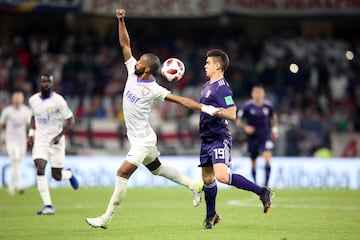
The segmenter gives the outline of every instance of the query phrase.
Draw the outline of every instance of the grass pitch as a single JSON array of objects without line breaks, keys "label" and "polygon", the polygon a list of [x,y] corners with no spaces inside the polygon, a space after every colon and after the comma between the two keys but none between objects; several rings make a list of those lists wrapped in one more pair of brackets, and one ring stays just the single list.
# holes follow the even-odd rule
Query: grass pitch
[{"label": "grass pitch", "polygon": [[130,188],[125,199],[115,215],[107,230],[92,228],[85,222],[85,218],[98,216],[104,212],[113,190],[112,188],[81,188],[77,191],[67,188],[50,189],[56,213],[54,216],[38,216],[34,213],[41,208],[42,204],[36,188],[27,189],[24,195],[9,196],[4,188],[0,188],[0,239],[50,240],[55,239],[64,240],[129,239],[186,240],[219,240],[236,239],[247,240],[268,239],[277,240],[314,239],[318,240],[341,239],[351,240],[359,239],[360,233],[360,190],[310,190],[306,189],[290,190],[276,190],[272,208],[268,214],[263,214],[261,203],[254,194],[232,188],[219,189],[216,209],[223,219],[213,230],[205,230],[202,225],[205,215],[205,205],[203,201],[198,208],[192,207],[192,195],[184,188]]}]

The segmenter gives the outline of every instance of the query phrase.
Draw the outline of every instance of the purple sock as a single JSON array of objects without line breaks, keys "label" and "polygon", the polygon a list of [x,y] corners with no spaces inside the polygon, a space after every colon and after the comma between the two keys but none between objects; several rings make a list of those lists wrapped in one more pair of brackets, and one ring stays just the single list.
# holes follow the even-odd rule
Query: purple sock
[{"label": "purple sock", "polygon": [[270,175],[271,170],[271,166],[267,164],[266,166],[265,164],[265,186],[268,186],[268,183]]},{"label": "purple sock", "polygon": [[215,179],[212,183],[204,185],[204,191],[206,206],[206,216],[208,216],[214,214],[216,211],[216,203],[217,189],[217,185]]},{"label": "purple sock", "polygon": [[230,174],[230,178],[229,185],[235,186],[235,187],[249,191],[256,193],[258,195],[260,195],[261,191],[261,187],[250,181],[241,175],[237,174]]}]

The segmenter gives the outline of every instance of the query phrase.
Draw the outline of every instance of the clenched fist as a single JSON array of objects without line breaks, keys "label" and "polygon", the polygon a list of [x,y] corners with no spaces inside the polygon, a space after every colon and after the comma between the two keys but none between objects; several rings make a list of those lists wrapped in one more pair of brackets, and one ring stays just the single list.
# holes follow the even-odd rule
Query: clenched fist
[{"label": "clenched fist", "polygon": [[119,19],[123,19],[125,16],[126,11],[123,9],[117,9],[115,13],[116,13],[116,17]]}]

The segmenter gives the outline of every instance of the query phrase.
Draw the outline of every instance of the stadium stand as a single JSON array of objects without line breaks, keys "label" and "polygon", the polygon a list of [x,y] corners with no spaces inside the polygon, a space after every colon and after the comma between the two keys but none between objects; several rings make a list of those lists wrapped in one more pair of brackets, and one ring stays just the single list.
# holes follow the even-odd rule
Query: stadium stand
[{"label": "stadium stand", "polygon": [[[230,53],[231,65],[226,77],[232,86],[238,106],[248,97],[253,82],[261,82],[266,88],[268,97],[274,104],[280,116],[280,141],[277,145],[275,155],[288,156],[312,156],[317,149],[325,146],[331,149],[331,136],[335,133],[359,133],[360,129],[360,44],[358,30],[344,36],[335,23],[330,21],[328,25],[333,29],[324,33],[301,29],[303,22],[296,19],[285,19],[292,24],[284,28],[277,27],[278,20],[268,21],[270,31],[259,27],[257,35],[245,28],[241,18],[232,15],[229,20],[233,25],[220,27],[218,34],[211,34],[213,24],[221,24],[218,19],[207,19],[208,25],[204,24],[204,20],[199,20],[199,24],[192,20],[184,21],[175,19],[171,21],[172,28],[168,28],[169,22],[159,19],[154,20],[157,27],[168,34],[146,32],[141,36],[132,38],[136,57],[138,52],[151,51],[156,52],[163,60],[174,55],[183,60],[186,66],[186,73],[183,79],[175,85],[160,79],[161,84],[177,93],[198,100],[201,86],[206,79],[203,73],[204,53],[207,49],[217,46]],[[27,14],[23,19],[33,17],[33,23],[25,27],[19,24],[2,36],[0,43],[0,110],[9,102],[10,94],[16,90],[22,90],[27,97],[37,90],[37,78],[41,72],[52,72],[56,80],[56,89],[65,96],[76,115],[77,123],[69,137],[69,145],[68,152],[74,154],[112,154],[125,152],[127,144],[121,106],[122,92],[126,75],[119,49],[115,21],[109,16],[105,21],[107,27],[97,28],[79,21],[77,28],[64,25],[67,15],[60,15],[61,20],[46,14],[52,25],[45,24],[37,14]],[[152,123],[159,133],[160,150],[165,154],[197,155],[199,151],[197,129],[198,114],[169,103],[160,103],[152,115]],[[234,153],[241,156],[245,134],[233,126]],[[129,20],[133,35],[137,36],[139,29],[152,27],[151,22],[133,18]],[[298,71],[293,73],[289,67],[293,63],[297,64]],[[97,16],[86,16],[95,22]],[[10,14],[6,18],[18,17]]]}]

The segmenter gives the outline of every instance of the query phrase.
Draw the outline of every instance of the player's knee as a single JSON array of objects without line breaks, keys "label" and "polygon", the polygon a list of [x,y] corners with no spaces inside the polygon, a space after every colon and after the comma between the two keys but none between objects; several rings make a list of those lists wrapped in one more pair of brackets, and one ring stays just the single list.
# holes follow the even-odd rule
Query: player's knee
[{"label": "player's knee", "polygon": [[61,174],[53,173],[52,175],[53,179],[57,180],[55,181],[60,181],[62,178]]},{"label": "player's knee", "polygon": [[216,175],[216,180],[221,183],[226,184],[228,184],[229,180],[229,175],[227,174],[219,174],[221,175]]},{"label": "player's knee", "polygon": [[117,174],[117,176],[127,179],[129,179],[131,175],[131,173],[124,171],[120,169],[118,169]]},{"label": "player's knee", "polygon": [[38,176],[42,176],[45,175],[45,170],[43,169],[37,169],[37,174]]},{"label": "player's knee", "polygon": [[210,184],[215,181],[215,176],[213,175],[208,175],[204,176],[203,174],[202,179],[205,184]]}]

